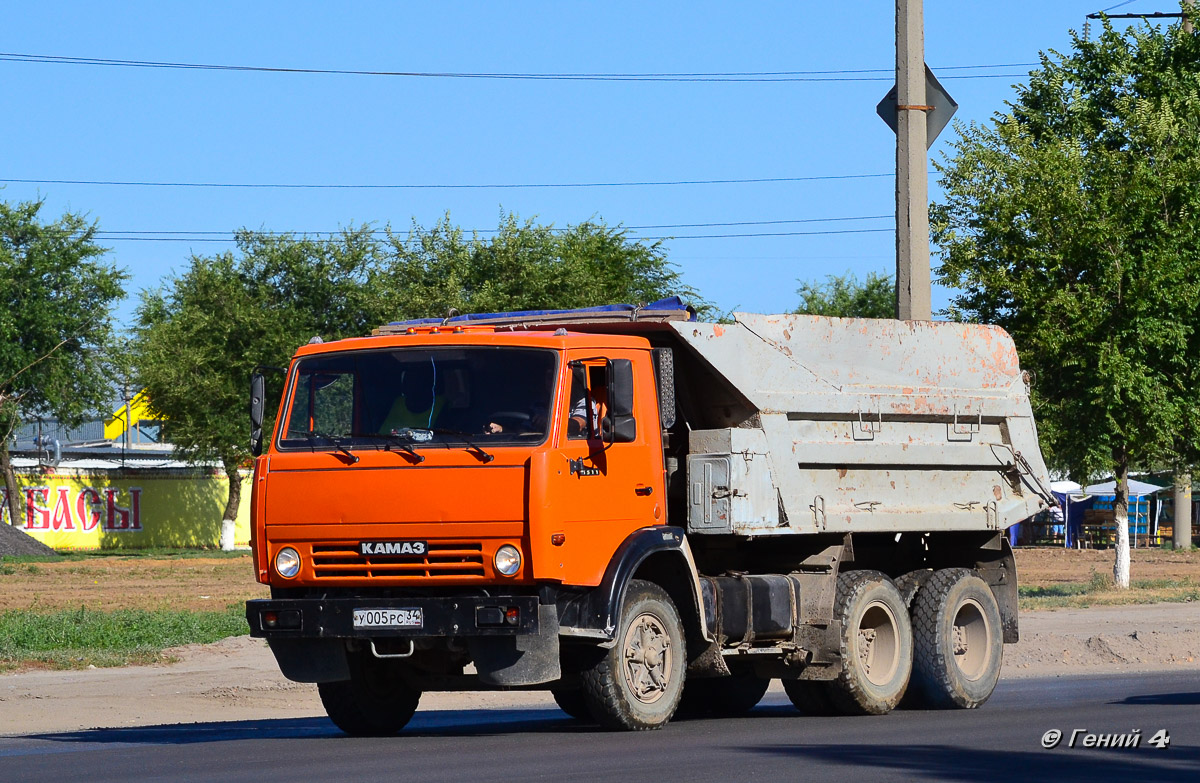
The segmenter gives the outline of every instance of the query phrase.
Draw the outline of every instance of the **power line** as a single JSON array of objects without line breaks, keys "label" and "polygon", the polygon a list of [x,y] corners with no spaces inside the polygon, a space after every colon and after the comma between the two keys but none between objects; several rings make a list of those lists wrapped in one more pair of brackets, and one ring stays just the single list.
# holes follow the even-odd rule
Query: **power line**
[{"label": "power line", "polygon": [[[638,73],[517,73],[392,71],[263,66],[116,59],[0,52],[0,61],[47,64],[189,70],[199,70],[290,74],[422,78],[556,81],[739,82],[891,81],[893,69],[852,69],[805,71]],[[941,67],[940,71],[1036,67],[1038,63],[1010,63],[1006,64],[953,66]],[[989,78],[1018,78],[1026,74],[961,74],[943,76],[948,79]],[[878,76],[867,76],[862,74],[885,74]]]},{"label": "power line", "polygon": [[[613,230],[633,231],[684,228],[702,228],[760,226],[893,219],[894,215],[872,215],[868,216],[854,216],[775,220],[640,225],[627,226],[623,225],[611,226]],[[185,235],[198,237],[228,235],[235,232],[224,230],[110,230],[94,231],[97,236],[119,235],[124,236],[174,236]],[[264,230],[244,229],[253,234],[271,236],[318,235],[334,235],[350,229],[343,228],[334,230]],[[497,233],[501,229],[461,229],[463,233]],[[375,235],[387,234],[389,228],[371,229],[368,233]],[[569,229],[551,229],[556,232],[564,232]],[[404,231],[391,230],[394,235]]]},{"label": "power line", "polygon": [[396,184],[391,183],[369,184],[309,183],[245,183],[91,180],[16,178],[0,178],[0,183],[19,184],[45,184],[136,187],[240,188],[253,189],[465,189],[578,188],[752,184],[803,182],[893,177],[894,173],[828,175],[816,176],[712,179],[702,180],[624,181],[570,183],[500,183],[478,184],[440,184],[418,183]]},{"label": "power line", "polygon": [[[808,236],[877,233],[894,233],[894,228],[880,228],[878,229],[853,229],[793,232],[763,232],[693,235],[668,235],[654,236],[632,235],[629,239],[652,241],[666,241],[700,239],[711,239]],[[232,237],[190,237],[168,236],[104,236],[102,240],[110,242],[177,242],[200,243],[232,243],[237,240]]]}]

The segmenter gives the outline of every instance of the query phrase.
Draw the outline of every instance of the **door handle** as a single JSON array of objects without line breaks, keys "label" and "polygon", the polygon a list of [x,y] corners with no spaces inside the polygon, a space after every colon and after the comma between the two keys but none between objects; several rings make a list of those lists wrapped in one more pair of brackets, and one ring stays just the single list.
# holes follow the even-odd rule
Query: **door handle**
[{"label": "door handle", "polygon": [[637,485],[635,488],[635,494],[639,496],[648,496],[652,495],[653,491],[653,487],[644,485]]}]

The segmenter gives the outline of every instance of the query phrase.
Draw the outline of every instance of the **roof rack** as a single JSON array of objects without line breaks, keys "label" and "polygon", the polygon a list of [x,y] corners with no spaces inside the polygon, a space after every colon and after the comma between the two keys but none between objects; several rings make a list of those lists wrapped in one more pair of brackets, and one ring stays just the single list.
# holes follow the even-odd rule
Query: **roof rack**
[{"label": "roof rack", "polygon": [[577,309],[520,311],[507,313],[469,314],[461,315],[453,310],[445,319],[431,318],[391,322],[372,331],[373,336],[401,334],[411,327],[452,325],[491,326],[500,329],[543,329],[572,326],[583,327],[635,322],[649,324],[696,320],[695,311],[678,297],[670,297],[645,305],[619,304]]}]

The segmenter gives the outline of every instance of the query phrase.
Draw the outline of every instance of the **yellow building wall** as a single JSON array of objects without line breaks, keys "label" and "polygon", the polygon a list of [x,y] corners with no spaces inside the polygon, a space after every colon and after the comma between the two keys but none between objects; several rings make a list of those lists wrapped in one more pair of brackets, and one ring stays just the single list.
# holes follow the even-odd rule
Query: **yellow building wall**
[{"label": "yellow building wall", "polygon": [[[56,550],[140,548],[153,547],[219,547],[222,517],[228,494],[228,479],[223,471],[192,470],[130,471],[102,471],[88,472],[58,470],[34,474],[17,472],[22,518],[15,521],[18,528]],[[251,477],[243,478],[241,500],[236,522],[235,545],[249,545],[249,509]],[[0,488],[4,500],[0,520],[11,525],[7,492]]]}]

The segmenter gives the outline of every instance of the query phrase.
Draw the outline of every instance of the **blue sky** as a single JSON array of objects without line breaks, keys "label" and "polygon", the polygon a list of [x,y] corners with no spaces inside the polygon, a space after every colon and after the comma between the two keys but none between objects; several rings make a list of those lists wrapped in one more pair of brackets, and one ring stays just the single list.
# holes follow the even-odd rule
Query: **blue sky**
[{"label": "blue sky", "polygon": [[[70,3],[10,3],[0,33],[0,52],[38,55],[326,69],[494,73],[683,73],[880,70],[837,77],[869,80],[760,83],[549,81],[386,77],[109,67],[0,61],[4,108],[0,131],[0,179],[237,183],[408,184],[586,183],[885,175],[894,170],[894,136],[873,111],[894,78],[894,2],[649,3],[643,2],[371,3]],[[313,232],[365,221],[405,229],[414,220],[428,226],[445,213],[466,229],[495,229],[502,209],[562,226],[594,217],[630,226],[867,218],[894,213],[893,179],[877,177],[792,182],[624,187],[471,189],[267,189],[113,186],[9,182],[0,193],[9,202],[43,197],[47,220],[66,210],[88,213],[106,231],[228,231],[240,227]],[[797,280],[894,270],[894,238],[890,232],[686,239],[692,235],[891,229],[888,219],[638,230],[644,236],[676,236],[666,246],[687,281],[722,308],[778,313],[796,307]],[[1034,63],[1040,50],[1068,48],[1068,29],[1082,29],[1085,14],[1117,4],[1111,0],[926,0],[926,60],[961,106],[956,119],[982,121],[1001,108],[1028,67],[959,68]],[[130,272],[130,296],[118,312],[128,320],[138,292],[187,267],[191,254],[210,254],[232,246],[221,242],[109,240],[110,258]],[[1176,11],[1173,0],[1132,0],[1120,12]],[[937,157],[954,132],[949,128],[930,152]],[[947,292],[934,290],[934,309],[946,304]]]}]

